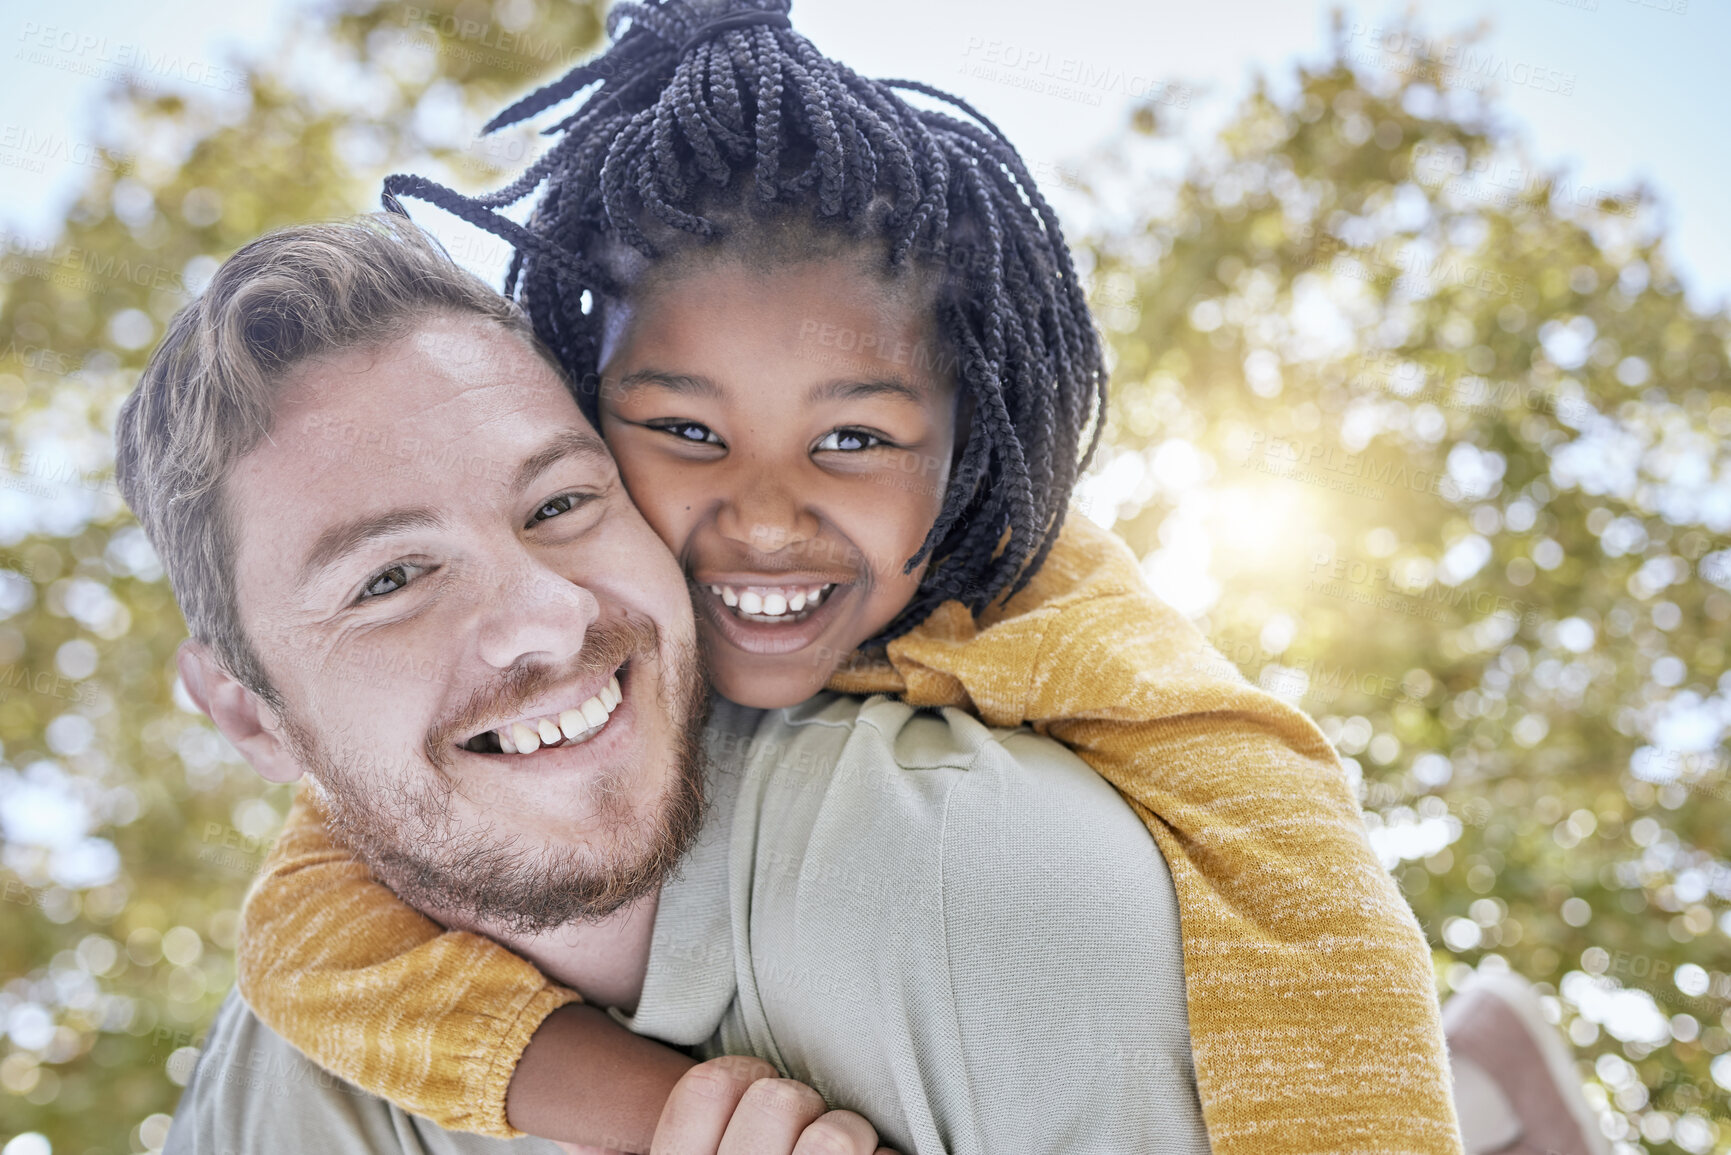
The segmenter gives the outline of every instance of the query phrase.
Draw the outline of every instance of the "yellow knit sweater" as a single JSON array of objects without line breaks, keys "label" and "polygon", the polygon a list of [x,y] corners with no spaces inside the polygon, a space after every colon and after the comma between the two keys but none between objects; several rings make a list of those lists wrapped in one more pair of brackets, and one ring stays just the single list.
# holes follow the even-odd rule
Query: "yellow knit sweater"
[{"label": "yellow knit sweater", "polygon": [[[1150,596],[1128,549],[1114,536],[1074,516],[1038,577],[1010,603],[975,618],[954,602],[888,647],[887,662],[852,662],[830,681],[837,692],[895,694],[914,705],[964,707],[993,726],[1031,725],[1070,747],[1119,790],[1147,825],[1171,869],[1180,912],[1190,1028],[1205,1123],[1215,1155],[1461,1153],[1429,951],[1410,909],[1369,847],[1360,811],[1338,759],[1306,715],[1248,684],[1186,620]],[[510,1137],[505,1094],[516,1062],[545,1015],[576,997],[507,949],[479,936],[445,931],[399,901],[330,840],[304,795],[245,905],[238,963],[241,991],[263,1020],[326,1069],[449,1128]]]}]

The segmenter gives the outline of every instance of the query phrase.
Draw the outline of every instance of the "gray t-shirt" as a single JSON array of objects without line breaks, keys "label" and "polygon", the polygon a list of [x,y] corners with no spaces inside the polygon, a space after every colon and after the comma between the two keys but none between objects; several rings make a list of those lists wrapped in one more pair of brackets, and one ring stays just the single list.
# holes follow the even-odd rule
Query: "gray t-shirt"
[{"label": "gray t-shirt", "polygon": [[[959,711],[917,711],[891,699],[824,695],[789,710],[762,712],[719,703],[708,732],[712,808],[700,840],[661,895],[642,998],[635,1016],[614,1015],[634,1030],[708,1055],[752,1052],[875,1123],[884,1143],[906,1154],[1208,1152],[1191,1062],[1175,895],[1168,871],[1146,829],[1110,787],[1064,747],[1026,731],[991,730]],[[232,1072],[247,1065],[310,1066],[230,997],[178,1114],[167,1155],[326,1149],[425,1152],[431,1155],[555,1150],[534,1140],[505,1144],[442,1132],[328,1076],[297,1076],[236,1088]]]}]

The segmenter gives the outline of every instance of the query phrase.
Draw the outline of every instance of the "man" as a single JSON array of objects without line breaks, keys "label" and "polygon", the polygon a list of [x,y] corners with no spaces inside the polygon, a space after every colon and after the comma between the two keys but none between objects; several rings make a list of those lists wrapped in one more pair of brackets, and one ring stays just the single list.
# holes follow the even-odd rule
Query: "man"
[{"label": "man", "polygon": [[[163,558],[194,637],[180,657],[188,692],[262,775],[282,782],[305,775],[336,830],[398,894],[431,913],[518,946],[554,975],[569,967],[635,1031],[711,1054],[748,1051],[869,1118],[884,1139],[906,1151],[1207,1151],[1190,1059],[1174,889],[1147,831],[1105,782],[1053,742],[891,702],[820,695],[799,709],[766,713],[721,706],[705,728],[690,606],[678,566],[631,506],[602,444],[512,307],[400,223],[288,229],[242,249],[177,323],[119,424],[119,469],[125,493]],[[310,1070],[231,996],[212,1032],[169,1141],[171,1151],[487,1151],[493,1142],[444,1133]],[[596,700],[608,715],[593,737],[546,752],[532,770],[488,752],[484,735],[512,719],[560,712]],[[830,1116],[807,1104],[685,1134],[680,1150],[791,1150]],[[876,1140],[833,1118],[829,1139],[867,1152]],[[737,1077],[724,1105],[748,1101]],[[702,1098],[676,1095],[670,1116]]]}]

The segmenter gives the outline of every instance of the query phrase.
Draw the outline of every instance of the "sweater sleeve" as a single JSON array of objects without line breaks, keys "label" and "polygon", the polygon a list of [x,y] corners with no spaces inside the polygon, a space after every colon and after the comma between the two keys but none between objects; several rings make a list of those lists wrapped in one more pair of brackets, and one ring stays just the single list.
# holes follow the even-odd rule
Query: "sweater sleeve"
[{"label": "sweater sleeve", "polygon": [[315,803],[304,792],[293,805],[285,825],[243,907],[236,971],[241,994],[262,1020],[311,1059],[351,1083],[449,1129],[502,1137],[521,1135],[506,1119],[506,1093],[517,1062],[546,1015],[579,996],[547,980],[532,964],[484,936],[443,930],[374,880],[365,866],[331,841]]},{"label": "sweater sleeve", "polygon": [[974,619],[950,602],[913,632],[889,644],[887,669],[861,665],[836,689],[899,693],[912,705],[963,705],[994,726],[1028,724],[1064,743],[1117,788],[1148,828],[1167,862],[1177,891],[1197,1083],[1215,1155],[1380,1151],[1456,1155],[1461,1151],[1429,947],[1404,897],[1371,850],[1356,796],[1334,751],[1308,716],[1248,683],[1189,623],[1146,590],[1133,556],[1117,537],[1074,517],[1041,572],[1017,598]]}]

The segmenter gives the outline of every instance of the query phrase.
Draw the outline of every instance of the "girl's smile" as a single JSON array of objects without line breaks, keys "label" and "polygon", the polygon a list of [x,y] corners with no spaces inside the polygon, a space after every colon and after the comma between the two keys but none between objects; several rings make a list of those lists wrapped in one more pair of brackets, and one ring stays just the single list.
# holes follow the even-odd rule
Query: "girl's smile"
[{"label": "girl's smile", "polygon": [[767,656],[795,653],[811,645],[839,615],[845,615],[847,599],[857,587],[853,582],[772,581],[763,576],[752,582],[699,583],[695,600],[701,620],[740,650]]}]

